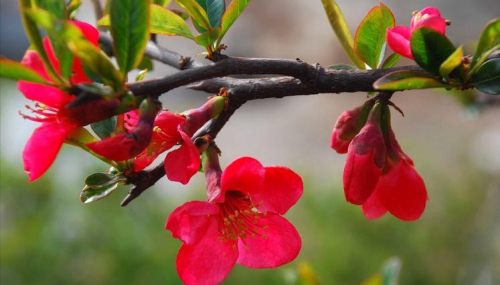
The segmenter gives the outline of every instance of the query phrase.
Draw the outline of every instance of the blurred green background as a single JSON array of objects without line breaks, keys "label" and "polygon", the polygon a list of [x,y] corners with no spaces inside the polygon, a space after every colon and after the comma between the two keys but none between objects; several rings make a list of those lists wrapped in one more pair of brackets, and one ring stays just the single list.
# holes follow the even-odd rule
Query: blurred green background
[{"label": "blurred green background", "polygon": [[[323,95],[251,102],[247,104],[232,118],[217,140],[223,152],[222,165],[244,155],[253,156],[266,165],[287,165],[304,177],[305,195],[286,216],[297,228],[303,239],[303,249],[295,262],[274,270],[257,270],[236,266],[224,284],[299,284],[300,275],[297,269],[304,263],[308,264],[322,284],[354,285],[361,283],[379,270],[383,262],[392,256],[398,256],[403,262],[400,285],[497,285],[500,281],[500,110],[493,108],[483,110],[465,109],[451,96],[435,92],[413,91],[395,94],[394,101],[407,113],[405,118],[394,115],[394,127],[402,147],[413,159],[428,188],[430,199],[425,213],[418,222],[404,223],[388,215],[376,221],[367,221],[358,207],[346,203],[343,196],[341,174],[345,157],[329,150],[329,137],[336,119],[343,110],[362,104],[366,94]],[[70,146],[65,146],[53,166],[42,179],[30,184],[22,170],[21,152],[36,124],[21,119],[16,113],[26,103],[13,82],[1,80],[0,85],[1,137],[0,190],[0,284],[181,284],[175,270],[175,258],[180,245],[163,227],[166,217],[176,207],[187,201],[204,199],[204,183],[202,175],[197,175],[187,187],[163,180],[124,209],[118,205],[129,189],[123,186],[105,200],[83,205],[78,198],[86,174],[105,170],[105,165]],[[254,0],[226,38],[229,54],[241,56],[299,58],[326,66],[347,61],[329,26],[319,1],[279,0],[272,1]],[[448,35],[457,43],[473,41],[487,21],[499,16],[500,4],[492,0],[470,1],[415,1],[403,3],[393,0],[385,3],[395,11],[399,24],[407,25],[413,11],[431,4],[439,7],[452,22]],[[17,1],[1,0],[0,45],[2,55],[19,60],[27,46],[18,17]],[[176,112],[196,107],[204,101],[207,95],[178,88],[162,98],[166,107]],[[352,30],[377,1],[364,1],[355,5],[346,1],[338,1],[345,13]],[[161,45],[189,56],[202,51],[186,40],[177,38],[160,38]],[[94,22],[90,1],[84,1],[79,18]],[[169,68],[158,65],[149,78],[172,72]]]}]

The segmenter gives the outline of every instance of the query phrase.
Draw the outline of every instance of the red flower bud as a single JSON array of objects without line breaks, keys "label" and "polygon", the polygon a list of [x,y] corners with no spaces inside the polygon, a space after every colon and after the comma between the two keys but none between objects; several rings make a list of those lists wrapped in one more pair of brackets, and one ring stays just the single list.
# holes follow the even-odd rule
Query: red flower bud
[{"label": "red flower bud", "polygon": [[94,143],[87,144],[87,147],[96,153],[106,158],[117,161],[127,160],[140,154],[150,143],[152,136],[154,120],[159,108],[157,101],[151,98],[147,98],[142,101],[139,110],[139,119],[137,125],[128,133],[122,133]]},{"label": "red flower bud", "polygon": [[442,18],[438,9],[434,7],[428,7],[416,13],[412,18],[410,27],[402,26],[397,26],[393,28],[388,28],[387,33],[387,43],[395,52],[410,59],[414,59],[411,52],[410,39],[414,30],[420,27],[425,27],[433,29],[444,35],[446,27],[446,19]]},{"label": "red flower bud", "polygon": [[360,132],[352,141],[348,149],[348,154],[343,174],[344,190],[347,201],[358,205],[363,204],[370,196],[373,192],[377,184],[384,167],[385,157],[386,151],[384,141],[380,127],[380,119],[382,106],[378,103],[371,111],[367,124],[362,128]]},{"label": "red flower bud", "polygon": [[333,131],[331,141],[331,147],[338,153],[346,153],[349,145],[353,139],[360,131],[366,122],[369,113],[375,102],[373,101],[368,101],[363,105],[354,109],[343,112],[338,118]]},{"label": "red flower bud", "polygon": [[217,117],[226,107],[226,97],[220,96],[215,96],[210,99],[204,104],[200,107],[196,109],[192,109],[185,112],[184,113],[187,119],[186,123],[182,127],[185,132],[191,136],[208,121],[213,118]]},{"label": "red flower bud", "polygon": [[402,151],[400,146],[396,139],[393,131],[390,125],[390,118],[389,108],[385,105],[384,115],[387,115],[386,120],[386,131],[384,136],[386,148],[386,155],[384,168],[383,172],[371,197],[362,205],[362,209],[365,215],[368,219],[375,219],[381,217],[388,211],[397,218],[406,221],[416,220],[420,217],[425,209],[426,203],[428,199],[426,187],[423,180],[415,169],[411,158]]}]

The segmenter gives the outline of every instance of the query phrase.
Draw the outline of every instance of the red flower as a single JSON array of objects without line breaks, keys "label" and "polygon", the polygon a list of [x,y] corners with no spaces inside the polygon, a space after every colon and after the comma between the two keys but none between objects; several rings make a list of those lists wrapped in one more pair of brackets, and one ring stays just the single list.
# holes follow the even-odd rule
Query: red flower
[{"label": "red flower", "polygon": [[344,190],[347,202],[359,205],[364,203],[373,192],[378,182],[384,167],[386,149],[380,126],[381,107],[378,103],[371,112],[367,123],[355,138],[351,142],[348,149],[348,153],[343,174]]},{"label": "red flower", "polygon": [[123,115],[126,119],[124,127],[127,131],[86,145],[87,147],[96,153],[111,160],[120,161],[127,160],[136,156],[142,152],[150,143],[152,136],[153,125],[160,106],[158,102],[151,98],[146,98],[141,103],[138,111],[132,111]]},{"label": "red flower", "polygon": [[154,124],[154,130],[150,145],[134,159],[134,170],[139,171],[147,167],[162,153],[170,149],[180,143],[180,147],[168,153],[165,159],[164,165],[166,174],[169,180],[187,184],[193,175],[199,171],[200,167],[200,154],[198,149],[191,140],[194,133],[208,121],[216,116],[225,108],[226,98],[222,96],[217,96],[212,98],[199,108],[186,111],[184,116],[166,111],[160,112],[156,118]]},{"label": "red flower", "polygon": [[331,147],[339,153],[347,153],[349,145],[353,139],[360,131],[366,122],[369,113],[374,104],[374,101],[367,101],[364,105],[351,110],[346,111],[341,114],[337,120],[333,132],[332,131]]},{"label": "red flower", "polygon": [[301,239],[293,225],[281,216],[298,201],[303,191],[302,178],[286,167],[263,167],[255,158],[243,157],[232,162],[221,175],[220,168],[205,167],[208,192],[208,202],[195,201],[187,203],[174,210],[167,220],[166,229],[170,230],[173,237],[180,239],[183,243],[177,257],[177,270],[183,282],[187,284],[216,284],[223,281],[236,263],[253,268],[274,268],[293,261],[301,249]]},{"label": "red flower", "polygon": [[368,219],[375,219],[381,217],[388,211],[393,215],[401,220],[408,221],[416,220],[421,216],[425,209],[428,198],[427,191],[423,180],[415,169],[413,162],[401,149],[391,128],[389,128],[386,141],[387,146],[387,155],[384,170],[373,193],[368,200],[363,203],[362,208],[363,212]]},{"label": "red flower", "polygon": [[[361,205],[365,216],[370,219],[375,219],[381,217],[388,211],[399,219],[407,221],[418,219],[424,211],[428,197],[424,182],[415,169],[412,161],[401,149],[392,130],[388,119],[390,115],[388,106],[383,106],[377,103],[372,110],[367,124],[353,140],[349,146],[348,154],[343,175],[346,200],[354,204]],[[380,122],[384,121],[384,134],[381,130]]]},{"label": "red flower", "polygon": [[[76,128],[89,123],[98,116],[103,116],[94,110],[103,108],[112,109],[116,102],[106,102],[96,101],[83,106],[68,109],[64,107],[76,98],[56,87],[21,81],[17,86],[27,99],[38,102],[32,112],[39,116],[35,117],[23,116],[34,121],[41,122],[41,126],[36,129],[27,143],[23,152],[24,168],[29,175],[30,181],[37,179],[50,167],[67,136]],[[29,49],[21,62],[35,71],[50,82],[50,79],[37,52]],[[98,31],[90,25],[82,22],[71,21],[72,24],[77,26],[91,43],[98,46]],[[79,60],[75,58],[72,65],[72,75],[71,80],[73,84],[92,82],[85,75]],[[44,45],[52,65],[59,72],[59,63],[54,55],[49,38],[44,38]]]},{"label": "red flower", "polygon": [[410,59],[413,59],[410,46],[410,39],[414,30],[420,27],[426,27],[431,28],[444,35],[446,27],[446,19],[442,18],[439,10],[434,7],[427,7],[419,12],[415,13],[412,18],[410,27],[402,26],[397,26],[393,28],[388,28],[387,33],[387,43],[395,52]]},{"label": "red flower", "polygon": [[187,122],[186,116],[176,114],[166,111],[161,111],[156,118],[153,127],[153,134],[150,145],[134,159],[134,170],[139,171],[147,167],[162,153],[170,149],[179,143],[181,147],[168,153],[165,159],[164,165],[166,174],[169,180],[179,182],[183,184],[187,184],[192,176],[197,173],[200,168],[200,155],[198,149],[191,140],[192,132],[186,133],[184,127]]}]

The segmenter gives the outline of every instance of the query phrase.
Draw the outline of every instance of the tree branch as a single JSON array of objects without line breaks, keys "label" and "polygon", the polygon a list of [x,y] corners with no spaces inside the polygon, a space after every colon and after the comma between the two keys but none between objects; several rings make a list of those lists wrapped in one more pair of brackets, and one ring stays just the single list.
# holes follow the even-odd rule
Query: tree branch
[{"label": "tree branch", "polygon": [[[196,138],[208,135],[215,139],[218,134],[236,110],[249,100],[273,98],[281,98],[289,96],[306,95],[325,93],[367,92],[374,91],[373,82],[394,71],[425,71],[417,66],[409,66],[387,69],[365,70],[327,70],[318,64],[312,65],[301,60],[245,58],[223,56],[221,60],[212,64],[206,65],[190,57],[186,57],[158,46],[151,41],[147,46],[145,54],[151,58],[180,70],[175,74],[156,79],[132,83],[128,85],[129,90],[136,96],[155,94],[162,94],[179,87],[197,83],[188,88],[217,94],[222,87],[227,89],[230,102],[228,108],[193,136],[193,142]],[[151,170],[134,173],[129,176],[127,182],[134,185],[120,205],[125,206],[140,195],[165,175],[164,162]],[[281,75],[273,77],[242,79],[225,77],[232,75]],[[107,48],[112,48],[112,41],[109,35],[101,33],[100,40]],[[500,57],[497,52],[494,57]]]}]

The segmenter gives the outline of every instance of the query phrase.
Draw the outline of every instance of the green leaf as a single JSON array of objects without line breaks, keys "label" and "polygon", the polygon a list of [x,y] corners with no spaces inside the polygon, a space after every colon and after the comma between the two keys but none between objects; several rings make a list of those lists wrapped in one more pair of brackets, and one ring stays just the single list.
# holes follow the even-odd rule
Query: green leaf
[{"label": "green leaf", "polygon": [[79,127],[74,130],[68,135],[66,141],[64,142],[75,146],[80,147],[83,149],[88,150],[88,148],[86,145],[97,141],[97,140],[87,129],[83,127]]},{"label": "green leaf", "polygon": [[489,56],[494,50],[500,49],[500,17],[489,22],[484,28],[479,40],[478,45],[475,52],[474,57],[471,63],[470,68],[471,73],[473,73],[476,67],[482,64]]},{"label": "green leaf", "polygon": [[51,85],[46,80],[35,71],[30,68],[15,61],[11,60],[1,57],[0,60],[0,77],[12,79],[18,81],[20,80],[30,82],[48,85]]},{"label": "green leaf", "polygon": [[65,1],[63,0],[36,0],[36,6],[49,12],[57,19],[65,19],[66,17],[66,8]]},{"label": "green leaf", "polygon": [[99,138],[103,139],[111,136],[111,135],[116,128],[117,120],[115,116],[112,117],[107,119],[99,122],[93,123],[91,124],[91,128]]},{"label": "green leaf", "polygon": [[152,33],[167,35],[172,36],[183,36],[192,40],[194,37],[190,30],[190,29],[186,22],[180,16],[169,10],[159,6],[155,5],[151,5],[150,31]]},{"label": "green leaf", "polygon": [[61,79],[50,62],[47,54],[43,45],[42,38],[38,29],[36,22],[29,18],[26,12],[31,9],[31,0],[19,0],[21,12],[21,16],[26,33],[27,36],[30,42],[38,53],[51,80],[58,85],[63,83]]},{"label": "green leaf", "polygon": [[92,44],[86,40],[82,39],[72,39],[68,41],[68,48],[72,51],[75,56],[79,58],[83,66],[87,68],[102,79],[103,83],[114,88],[116,90],[121,90],[123,86],[123,79],[120,74],[115,68],[109,58],[102,53],[99,49]]},{"label": "green leaf", "polygon": [[337,37],[344,50],[352,62],[360,69],[365,69],[365,65],[357,56],[354,51],[354,42],[348,26],[346,21],[338,5],[335,0],[321,0],[327,15],[329,22]]},{"label": "green leaf", "polygon": [[219,37],[218,44],[219,44],[222,39],[233,24],[236,20],[241,14],[247,6],[249,4],[250,0],[233,0],[229,5],[222,18],[221,25],[221,32]]},{"label": "green leaf", "polygon": [[219,37],[221,30],[220,28],[216,28],[211,31],[208,31],[199,35],[194,38],[195,42],[200,45],[207,48],[211,46]]},{"label": "green leaf", "polygon": [[108,196],[115,191],[119,183],[116,183],[98,188],[93,188],[86,186],[84,188],[80,194],[80,201],[83,203],[89,203],[97,201],[102,199]]},{"label": "green leaf", "polygon": [[221,25],[221,20],[225,10],[225,1],[223,0],[196,0],[199,5],[206,11],[211,27],[220,27]]},{"label": "green leaf", "polygon": [[137,74],[137,75],[135,79],[136,82],[139,82],[143,80],[147,74],[148,73],[148,69],[147,68],[142,70]]},{"label": "green leaf", "polygon": [[183,20],[187,20],[189,18],[189,14],[186,13],[180,10],[172,9],[169,10],[181,17]]},{"label": "green leaf", "polygon": [[441,65],[439,69],[439,74],[443,77],[447,79],[450,82],[449,77],[453,70],[462,65],[463,50],[463,46],[461,46],[455,50]]},{"label": "green leaf", "polygon": [[100,172],[98,173],[94,173],[90,175],[85,179],[85,183],[88,187],[93,188],[98,188],[108,186],[117,182],[116,179],[115,175]]},{"label": "green leaf", "polygon": [[398,285],[399,281],[399,277],[402,265],[402,263],[400,259],[396,257],[394,257],[385,262],[385,263],[382,270],[382,281],[381,285]]},{"label": "green leaf", "polygon": [[71,16],[70,17],[70,19],[73,19],[76,13],[80,7],[82,3],[81,4],[81,0],[71,0],[67,1],[67,15]]},{"label": "green leaf", "polygon": [[354,66],[345,64],[336,64],[328,67],[328,69],[333,70],[357,70],[358,68]]},{"label": "green leaf", "polygon": [[144,56],[141,62],[138,67],[139,71],[140,70],[148,69],[149,71],[153,70],[154,67],[153,62],[148,56]]},{"label": "green leaf", "polygon": [[426,73],[415,71],[397,71],[388,74],[381,78],[377,80],[374,84],[374,89],[378,90],[387,91],[395,91],[415,89],[440,88],[449,86],[439,80],[433,77]]},{"label": "green leaf", "polygon": [[447,37],[432,29],[425,27],[420,27],[413,32],[410,40],[412,53],[417,64],[434,75],[440,76],[439,70],[441,66],[456,49]]},{"label": "green leaf", "polygon": [[98,19],[97,24],[98,26],[109,27],[110,23],[110,18],[109,14],[104,16],[99,20]]},{"label": "green leaf", "polygon": [[381,3],[380,5],[373,8],[367,15],[360,24],[356,32],[354,43],[354,50],[359,57],[373,69],[377,68],[381,63],[384,57],[386,44],[386,38],[387,28],[392,28],[395,24],[394,16],[387,6]]},{"label": "green leaf", "polygon": [[158,4],[156,5],[162,6],[164,7],[169,5],[171,1],[172,0],[153,0],[153,4]]},{"label": "green leaf", "polygon": [[486,62],[480,66],[476,74],[472,78],[472,84],[480,91],[487,94],[494,95],[500,95],[500,59],[494,59]]},{"label": "green leaf", "polygon": [[150,0],[111,0],[110,5],[110,30],[113,38],[114,54],[124,77],[131,70],[137,67],[140,62],[149,39],[149,18]]},{"label": "green leaf", "polygon": [[402,56],[396,53],[392,53],[389,57],[388,56],[382,64],[382,69],[386,69],[391,68],[402,58]]},{"label": "green leaf", "polygon": [[206,12],[196,1],[197,0],[175,0],[178,5],[180,6],[190,14],[193,20],[193,22],[195,22],[204,29],[207,30],[211,30],[211,29],[207,13]]},{"label": "green leaf", "polygon": [[48,11],[39,8],[34,10],[29,9],[24,12],[34,21],[47,30],[49,37],[51,45],[58,60],[59,64],[59,68],[62,75],[65,79],[70,79],[73,60],[73,57],[70,51],[66,47],[64,42],[61,38],[59,34],[59,29],[66,24],[62,22],[58,21],[54,15]]}]

